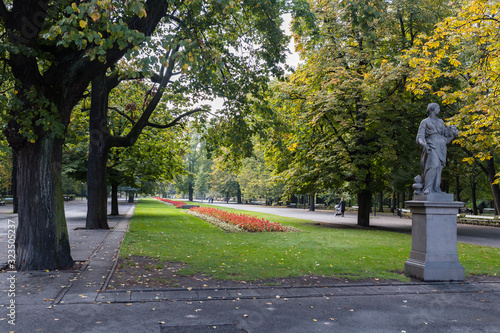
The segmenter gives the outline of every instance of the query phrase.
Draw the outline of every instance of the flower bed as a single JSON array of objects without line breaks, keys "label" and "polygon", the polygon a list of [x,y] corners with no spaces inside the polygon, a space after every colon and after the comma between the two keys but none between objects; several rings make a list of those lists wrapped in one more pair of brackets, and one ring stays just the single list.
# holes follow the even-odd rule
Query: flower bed
[{"label": "flower bed", "polygon": [[[294,231],[299,231],[298,229],[290,227],[286,227],[276,222],[271,222],[267,220],[243,214],[232,213],[213,208],[203,207],[195,207],[190,209],[190,211],[195,212],[197,216],[209,222],[218,226],[227,231],[237,231],[260,232],[273,231],[277,232]],[[236,227],[241,230],[234,230],[234,227],[226,228],[220,225],[219,221]],[[214,219],[216,220],[214,224]],[[202,218],[207,217],[209,218]]]},{"label": "flower bed", "polygon": [[174,205],[178,208],[182,207],[181,206],[186,204],[185,202],[170,200],[171,199],[167,199],[156,197],[155,198],[155,199],[168,203]]}]

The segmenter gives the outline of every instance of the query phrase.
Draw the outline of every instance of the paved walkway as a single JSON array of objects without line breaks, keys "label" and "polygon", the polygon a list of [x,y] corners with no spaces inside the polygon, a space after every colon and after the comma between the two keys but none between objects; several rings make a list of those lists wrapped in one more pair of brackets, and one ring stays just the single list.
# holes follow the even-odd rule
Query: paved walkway
[{"label": "paved walkway", "polygon": [[[111,230],[91,231],[78,229],[85,224],[86,203],[77,201],[65,204],[73,259],[83,262],[80,269],[63,271],[15,273],[6,271],[0,274],[0,332],[202,332],[413,332],[498,332],[500,317],[498,306],[500,299],[500,284],[494,280],[477,283],[408,283],[380,284],[344,284],[319,287],[297,287],[293,288],[275,287],[216,289],[190,289],[107,291],[103,288],[115,264],[121,242],[134,210],[134,205],[120,205],[124,216],[110,219]],[[15,216],[0,212],[0,262],[5,262],[6,226]]]}]

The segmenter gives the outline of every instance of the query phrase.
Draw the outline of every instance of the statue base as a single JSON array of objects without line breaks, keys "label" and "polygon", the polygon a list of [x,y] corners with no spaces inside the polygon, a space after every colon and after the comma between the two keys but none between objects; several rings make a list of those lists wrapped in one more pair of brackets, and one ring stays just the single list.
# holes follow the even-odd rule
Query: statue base
[{"label": "statue base", "polygon": [[405,262],[404,269],[406,275],[420,279],[424,281],[463,281],[465,278],[465,270],[458,260],[457,245],[457,217],[458,209],[464,206],[462,202],[453,201],[453,195],[446,193],[432,193],[428,194],[415,194],[414,200],[405,202],[412,212],[412,249],[410,253],[410,258]]}]

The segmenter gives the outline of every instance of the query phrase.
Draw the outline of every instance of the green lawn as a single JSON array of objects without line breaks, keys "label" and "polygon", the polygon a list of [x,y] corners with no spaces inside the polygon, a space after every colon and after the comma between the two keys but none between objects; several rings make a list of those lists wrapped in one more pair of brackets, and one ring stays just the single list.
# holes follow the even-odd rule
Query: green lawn
[{"label": "green lawn", "polygon": [[[175,274],[182,275],[205,274],[215,279],[226,279],[251,281],[257,279],[295,277],[306,275],[323,275],[331,277],[354,279],[373,278],[409,281],[401,272],[408,257],[411,247],[411,236],[387,231],[346,228],[336,228],[317,225],[311,221],[250,212],[245,213],[299,228],[303,232],[270,233],[228,233],[177,208],[152,200],[141,200],[137,206],[128,232],[124,240],[120,255],[122,259],[135,255],[155,258],[161,262],[177,262],[186,263],[185,268]],[[459,243],[458,248],[461,263],[465,267],[467,275],[476,274],[498,275],[500,270],[500,249]]]}]

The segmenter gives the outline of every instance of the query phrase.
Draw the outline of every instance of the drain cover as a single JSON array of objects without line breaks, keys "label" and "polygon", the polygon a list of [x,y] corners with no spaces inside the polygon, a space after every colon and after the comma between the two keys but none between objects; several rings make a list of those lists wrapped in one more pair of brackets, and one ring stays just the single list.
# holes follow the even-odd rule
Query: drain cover
[{"label": "drain cover", "polygon": [[178,333],[248,333],[246,330],[239,328],[232,324],[224,324],[222,325],[207,325],[185,326],[169,326],[161,325],[160,333],[169,333],[173,332]]}]

